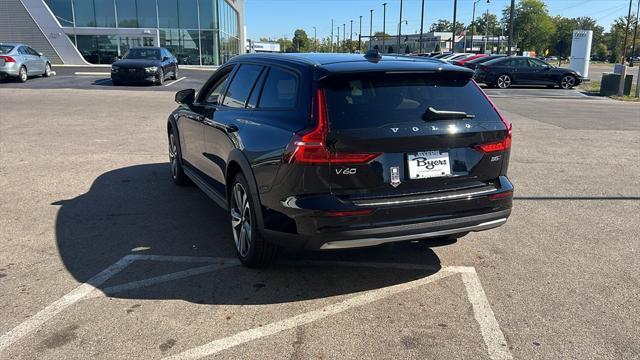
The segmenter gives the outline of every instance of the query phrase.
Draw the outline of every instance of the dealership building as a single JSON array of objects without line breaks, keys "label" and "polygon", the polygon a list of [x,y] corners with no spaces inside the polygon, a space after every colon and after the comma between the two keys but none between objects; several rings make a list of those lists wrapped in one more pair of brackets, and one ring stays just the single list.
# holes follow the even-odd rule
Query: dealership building
[{"label": "dealership building", "polygon": [[124,55],[129,48],[141,46],[164,46],[177,57],[180,64],[191,65],[220,65],[232,57],[244,51],[244,0],[0,0],[0,42],[17,42],[26,43],[47,56],[55,64],[87,65],[92,64],[111,64],[119,56]]}]

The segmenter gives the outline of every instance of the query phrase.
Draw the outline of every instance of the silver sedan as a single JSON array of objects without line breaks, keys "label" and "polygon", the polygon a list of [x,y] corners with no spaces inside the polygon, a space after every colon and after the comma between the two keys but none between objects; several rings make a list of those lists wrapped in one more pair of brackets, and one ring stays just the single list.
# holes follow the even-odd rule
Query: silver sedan
[{"label": "silver sedan", "polygon": [[13,43],[0,43],[0,78],[9,77],[15,78],[21,82],[27,81],[28,77],[41,75],[47,77],[51,76],[51,65],[47,57],[25,44]]}]

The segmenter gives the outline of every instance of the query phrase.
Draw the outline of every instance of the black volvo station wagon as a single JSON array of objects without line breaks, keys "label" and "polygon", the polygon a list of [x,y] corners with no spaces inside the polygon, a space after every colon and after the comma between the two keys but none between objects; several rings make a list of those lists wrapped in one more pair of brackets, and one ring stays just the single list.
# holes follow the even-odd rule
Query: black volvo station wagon
[{"label": "black volvo station wagon", "polygon": [[230,222],[239,259],[247,266],[264,266],[273,261],[280,247],[293,247],[312,250],[339,249],[437,237],[460,237],[470,232],[495,228],[505,223],[511,212],[513,187],[506,175],[511,145],[511,127],[472,79],[473,71],[423,58],[383,56],[374,51],[363,56],[355,54],[258,54],[237,56],[217,70],[198,92],[189,88],[175,94],[180,105],[169,117],[167,126],[172,177],[179,186],[194,183],[230,213]]}]

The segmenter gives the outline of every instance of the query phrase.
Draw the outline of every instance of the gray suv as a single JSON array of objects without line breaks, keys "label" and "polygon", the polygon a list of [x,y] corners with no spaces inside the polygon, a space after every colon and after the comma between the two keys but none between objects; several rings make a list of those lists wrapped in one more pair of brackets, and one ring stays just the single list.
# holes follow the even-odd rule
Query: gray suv
[{"label": "gray suv", "polygon": [[26,82],[29,76],[41,75],[47,77],[51,76],[51,65],[47,57],[25,44],[13,43],[0,43],[0,78],[10,77],[15,78],[21,82]]}]

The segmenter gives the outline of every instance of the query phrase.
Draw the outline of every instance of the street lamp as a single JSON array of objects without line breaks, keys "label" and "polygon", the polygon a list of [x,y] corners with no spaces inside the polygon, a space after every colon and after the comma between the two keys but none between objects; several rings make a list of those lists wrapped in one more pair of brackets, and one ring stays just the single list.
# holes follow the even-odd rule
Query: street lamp
[{"label": "street lamp", "polygon": [[315,26],[313,26],[314,32],[314,52],[317,52],[317,30]]},{"label": "street lamp", "polygon": [[353,53],[353,45],[352,47],[353,39],[352,41],[353,33],[353,20],[350,20],[350,35],[349,52],[352,53]]},{"label": "street lamp", "polygon": [[404,0],[400,0],[400,6],[399,19],[398,28],[397,47],[397,53],[400,53],[399,48],[400,50],[400,45],[401,29],[401,25],[403,21],[402,19],[403,1]]},{"label": "street lamp", "polygon": [[398,46],[397,53],[400,54],[401,54],[400,49],[400,41],[401,35],[400,31],[401,27],[401,24],[404,23],[407,25],[408,25],[408,20],[403,20],[399,22],[398,27],[398,31],[397,48]]},{"label": "street lamp", "polygon": [[[485,18],[485,38],[484,51],[486,54],[487,50],[488,37],[489,21],[489,7],[487,6]],[[486,0],[488,6],[490,4],[490,0]]]},{"label": "street lamp", "polygon": [[361,46],[362,30],[362,20],[363,16],[359,16],[359,25],[358,42],[358,52],[360,52],[362,48]]},{"label": "street lamp", "polygon": [[[473,3],[472,21],[471,26],[471,53],[473,50],[473,39],[475,27],[475,12],[477,3],[481,1],[482,0],[475,0]],[[466,46],[466,40],[465,42],[465,48]]]},{"label": "street lamp", "polygon": [[386,52],[385,51],[385,47],[386,31],[386,8],[387,4],[386,2],[382,4],[383,6],[383,25],[382,48],[382,53]]}]

